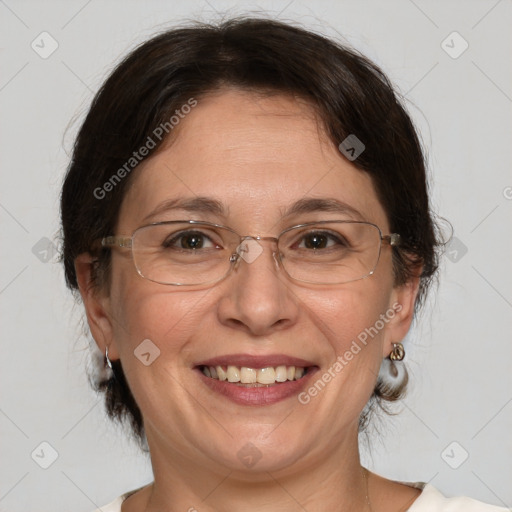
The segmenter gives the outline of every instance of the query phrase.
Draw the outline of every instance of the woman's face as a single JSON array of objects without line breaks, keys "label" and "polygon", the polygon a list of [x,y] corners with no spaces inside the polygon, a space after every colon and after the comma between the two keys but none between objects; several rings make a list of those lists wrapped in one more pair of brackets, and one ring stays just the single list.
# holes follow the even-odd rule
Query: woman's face
[{"label": "woman's face", "polygon": [[[382,358],[405,336],[410,324],[415,287],[393,287],[391,249],[384,244],[376,271],[371,277],[339,285],[314,285],[291,281],[277,265],[272,254],[273,242],[261,242],[262,252],[253,262],[244,261],[225,279],[211,286],[191,288],[163,285],[142,278],[135,269],[128,249],[114,250],[110,295],[99,299],[101,307],[95,312],[88,308],[92,332],[101,348],[108,343],[110,359],[120,358],[132,392],[142,412],[153,459],[160,456],[180,464],[191,464],[244,471],[296,469],[337,459],[357,442],[358,418],[373,390]],[[130,235],[136,228],[155,221],[200,220],[228,226],[242,235],[275,236],[292,225],[325,220],[366,220],[379,226],[384,234],[390,233],[387,219],[369,177],[344,158],[317,126],[311,107],[285,96],[263,97],[235,90],[227,90],[201,99],[179,125],[174,142],[140,165],[121,207],[116,235]],[[211,379],[200,370],[203,365],[264,368],[282,366],[310,367],[303,379],[261,387],[250,387]],[[330,200],[330,207],[322,208],[319,202],[285,217],[294,204],[312,199]],[[196,202],[192,208],[162,209],[162,205],[176,199]],[[209,208],[205,198],[222,206],[222,212]],[[333,200],[345,207],[337,211],[332,207]]]}]

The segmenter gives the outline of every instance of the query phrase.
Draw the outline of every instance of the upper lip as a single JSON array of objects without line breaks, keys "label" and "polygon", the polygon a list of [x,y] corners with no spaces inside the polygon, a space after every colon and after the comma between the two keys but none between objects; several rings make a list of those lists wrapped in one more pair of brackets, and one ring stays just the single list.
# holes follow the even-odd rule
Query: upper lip
[{"label": "upper lip", "polygon": [[241,354],[231,354],[227,355],[219,356],[206,360],[202,361],[196,364],[196,366],[226,366],[230,365],[240,367],[257,368],[255,369],[261,368],[282,366],[309,367],[316,366],[315,363],[299,358],[282,354],[257,355]]}]

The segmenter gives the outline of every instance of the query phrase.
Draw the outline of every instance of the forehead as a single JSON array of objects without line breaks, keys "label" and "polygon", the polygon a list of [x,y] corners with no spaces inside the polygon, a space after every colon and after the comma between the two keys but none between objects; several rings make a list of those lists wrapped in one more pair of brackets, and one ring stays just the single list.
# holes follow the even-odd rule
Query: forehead
[{"label": "forehead", "polygon": [[306,103],[284,95],[263,96],[236,90],[227,90],[199,99],[197,106],[181,119],[170,141],[154,155],[138,166],[121,208],[119,226],[134,230],[145,220],[154,221],[169,220],[169,213],[152,218],[150,214],[163,204],[173,202],[177,199],[211,198],[224,208],[214,219],[199,215],[191,218],[229,222],[232,227],[264,231],[277,224],[294,203],[310,199],[327,199],[343,203],[360,212],[362,218],[386,227],[386,216],[378,200],[370,177],[344,158],[323,131],[312,107]]}]

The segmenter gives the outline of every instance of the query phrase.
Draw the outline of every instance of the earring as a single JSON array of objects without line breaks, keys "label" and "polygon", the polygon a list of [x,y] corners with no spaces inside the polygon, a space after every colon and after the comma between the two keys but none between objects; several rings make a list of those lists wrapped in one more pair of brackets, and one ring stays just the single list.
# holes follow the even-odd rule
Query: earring
[{"label": "earring", "polygon": [[393,349],[389,355],[389,359],[393,361],[401,361],[404,359],[405,355],[405,351],[403,346],[402,343],[393,343]]},{"label": "earring", "polygon": [[107,366],[111,369],[112,369],[112,364],[109,358],[108,353],[108,346],[106,346],[105,353],[105,357]]}]

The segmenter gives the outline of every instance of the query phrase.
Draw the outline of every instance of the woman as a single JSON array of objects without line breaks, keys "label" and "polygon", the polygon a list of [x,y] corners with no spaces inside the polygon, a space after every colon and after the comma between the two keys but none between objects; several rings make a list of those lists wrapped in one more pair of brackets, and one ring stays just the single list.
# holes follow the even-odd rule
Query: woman
[{"label": "woman", "polygon": [[382,71],[359,54],[313,33],[271,20],[237,19],[215,27],[201,25],[168,31],[142,44],[117,67],[98,93],[79,133],[62,192],[63,257],[68,285],[81,293],[92,335],[101,351],[108,374],[99,386],[105,393],[107,410],[112,417],[129,420],[138,439],[149,446],[155,482],[126,494],[101,509],[105,512],[249,510],[474,511],[501,510],[466,498],[446,499],[431,485],[399,483],[371,473],[360,465],[357,434],[366,427],[373,407],[401,398],[407,384],[402,341],[437,269],[438,241],[429,206],[423,153],[411,122]]}]

